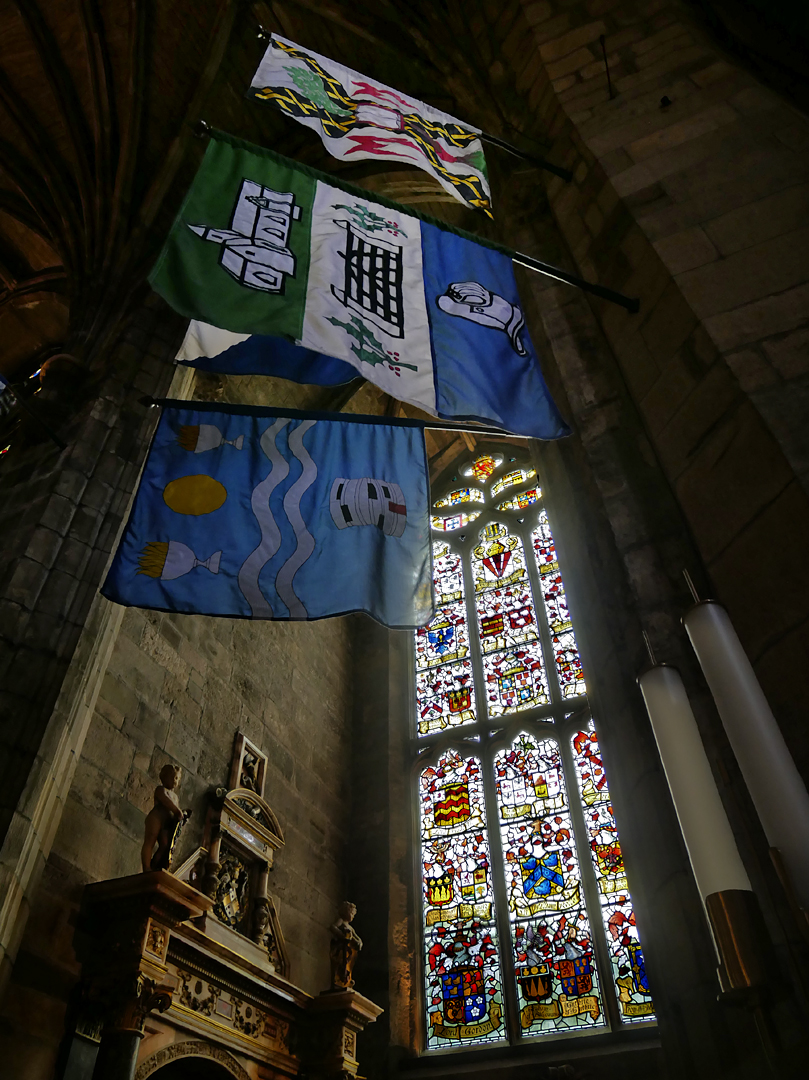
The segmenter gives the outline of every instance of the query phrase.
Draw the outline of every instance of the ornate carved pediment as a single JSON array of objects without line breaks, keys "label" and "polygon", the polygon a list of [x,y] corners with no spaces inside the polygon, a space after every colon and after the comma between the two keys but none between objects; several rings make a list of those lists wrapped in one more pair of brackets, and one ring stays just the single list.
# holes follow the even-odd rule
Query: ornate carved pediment
[{"label": "ornate carved pediment", "polygon": [[219,822],[220,829],[232,837],[252,855],[264,859],[271,865],[274,852],[284,846],[283,833],[277,818],[268,803],[259,795],[247,788],[239,787],[227,792],[220,811]]}]

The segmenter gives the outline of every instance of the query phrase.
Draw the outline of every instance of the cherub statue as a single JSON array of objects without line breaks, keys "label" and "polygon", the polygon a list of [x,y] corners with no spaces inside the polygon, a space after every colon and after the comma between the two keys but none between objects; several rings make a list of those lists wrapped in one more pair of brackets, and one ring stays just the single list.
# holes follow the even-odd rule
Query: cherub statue
[{"label": "cherub statue", "polygon": [[[178,765],[166,764],[160,772],[161,785],[154,790],[154,806],[147,815],[145,821],[144,842],[141,854],[143,871],[168,869],[172,850],[180,828],[190,816],[191,811],[181,809],[174,789],[178,787],[182,770]],[[157,851],[152,855],[156,843]]]},{"label": "cherub statue", "polygon": [[339,906],[337,920],[330,928],[332,939],[330,947],[332,990],[342,990],[351,989],[355,983],[352,977],[353,967],[357,956],[362,947],[362,941],[351,923],[356,914],[356,906],[349,902],[344,902]]}]

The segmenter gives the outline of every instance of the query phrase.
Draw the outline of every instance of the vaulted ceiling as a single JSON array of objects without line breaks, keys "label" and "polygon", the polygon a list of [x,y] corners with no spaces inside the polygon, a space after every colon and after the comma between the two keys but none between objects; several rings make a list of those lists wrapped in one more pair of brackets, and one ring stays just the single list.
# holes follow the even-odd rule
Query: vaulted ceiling
[{"label": "vaulted ceiling", "polygon": [[472,38],[464,34],[465,20],[460,3],[400,5],[388,0],[350,3],[333,0],[293,0],[253,4],[227,0],[0,0],[0,319],[0,373],[21,378],[54,354],[66,352],[93,369],[102,365],[124,321],[145,288],[145,278],[205,147],[192,131],[198,119],[367,186],[459,224],[485,230],[487,222],[450,199],[428,175],[412,169],[363,163],[347,166],[328,157],[316,135],[270,109],[245,99],[245,92],[267,42],[258,37],[262,25],[474,122],[486,123],[451,95],[453,85],[480,87]]}]

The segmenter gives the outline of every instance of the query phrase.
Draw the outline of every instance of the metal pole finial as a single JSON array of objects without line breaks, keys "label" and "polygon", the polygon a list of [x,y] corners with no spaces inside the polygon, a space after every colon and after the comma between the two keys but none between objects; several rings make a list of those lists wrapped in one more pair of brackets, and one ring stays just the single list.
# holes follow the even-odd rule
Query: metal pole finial
[{"label": "metal pole finial", "polygon": [[198,119],[192,126],[194,136],[201,139],[209,136],[212,130],[210,125],[204,119]]}]

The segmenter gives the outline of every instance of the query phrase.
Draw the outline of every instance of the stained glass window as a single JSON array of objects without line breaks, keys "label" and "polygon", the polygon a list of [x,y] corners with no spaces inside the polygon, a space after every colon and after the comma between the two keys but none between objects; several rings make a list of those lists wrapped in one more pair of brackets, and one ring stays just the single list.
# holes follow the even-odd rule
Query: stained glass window
[{"label": "stained glass window", "polygon": [[431,517],[431,524],[432,528],[438,531],[453,531],[464,527],[471,522],[475,521],[480,515],[480,511],[470,513],[461,513],[443,518],[437,516]]},{"label": "stained glass window", "polygon": [[435,508],[441,508],[450,507],[458,504],[472,502],[477,502],[481,503],[485,501],[484,493],[481,490],[474,488],[467,487],[449,492],[446,496],[440,499],[436,500],[434,504]]},{"label": "stained glass window", "polygon": [[[619,1029],[622,1025],[654,1022],[654,1009],[595,728],[589,717],[583,668],[550,524],[533,464],[507,451],[482,453],[462,467],[432,503],[437,510],[473,501],[476,508],[433,519],[436,614],[430,625],[416,632],[416,736],[422,761],[418,769],[422,870],[422,932],[427,1051]],[[458,475],[473,478],[478,487],[458,487]]]},{"label": "stained glass window", "polygon": [[587,836],[601,902],[601,912],[606,931],[613,977],[615,981],[623,1022],[630,1022],[653,1016],[654,1009],[626,877],[616,824],[593,722],[573,736],[572,743],[580,796],[584,805]]},{"label": "stained glass window", "polygon": [[499,495],[505,490],[512,487],[523,484],[529,479],[535,477],[536,473],[534,469],[516,469],[507,473],[501,478],[495,481],[491,487],[491,494],[495,496]]},{"label": "stained glass window", "polygon": [[450,749],[436,764],[423,770],[420,780],[425,966],[427,1008],[428,1046],[432,1049],[459,1044],[485,1044],[502,1039],[504,1030],[502,988],[488,834],[485,818],[482,769],[479,760]]}]

